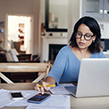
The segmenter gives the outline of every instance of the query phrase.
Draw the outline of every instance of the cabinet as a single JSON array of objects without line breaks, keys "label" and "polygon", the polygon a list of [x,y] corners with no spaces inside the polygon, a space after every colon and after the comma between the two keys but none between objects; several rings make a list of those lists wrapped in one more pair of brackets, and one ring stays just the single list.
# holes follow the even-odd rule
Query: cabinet
[{"label": "cabinet", "polygon": [[68,40],[69,40],[72,34],[74,26],[77,21],[80,17],[87,16],[91,16],[95,18],[98,22],[100,24],[101,32],[102,36],[100,37],[105,38],[109,38],[109,30],[108,32],[109,24],[109,0],[69,0],[69,8],[68,13],[69,11],[68,18],[68,30],[69,28],[68,35]]},{"label": "cabinet", "polygon": [[97,18],[109,18],[109,0],[82,0],[82,16],[88,16],[86,15],[91,16]]}]

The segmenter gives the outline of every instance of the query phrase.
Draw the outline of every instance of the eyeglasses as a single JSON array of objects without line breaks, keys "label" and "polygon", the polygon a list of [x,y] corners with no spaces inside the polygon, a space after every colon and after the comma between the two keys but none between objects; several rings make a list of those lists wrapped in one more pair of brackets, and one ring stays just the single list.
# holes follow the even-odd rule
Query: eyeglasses
[{"label": "eyeglasses", "polygon": [[76,35],[76,39],[80,39],[83,35],[84,36],[84,38],[86,41],[90,41],[91,39],[94,35],[92,35],[89,33],[87,33],[84,35],[79,31],[78,31]]}]

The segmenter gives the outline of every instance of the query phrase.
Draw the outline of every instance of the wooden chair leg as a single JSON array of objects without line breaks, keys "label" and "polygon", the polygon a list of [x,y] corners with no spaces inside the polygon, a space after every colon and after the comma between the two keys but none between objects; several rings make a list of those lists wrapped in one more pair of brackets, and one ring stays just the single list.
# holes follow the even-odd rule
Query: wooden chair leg
[{"label": "wooden chair leg", "polygon": [[13,83],[13,82],[0,72],[0,77],[5,81],[8,83]]},{"label": "wooden chair leg", "polygon": [[39,77],[32,82],[33,83],[37,83],[45,77],[45,73],[42,73]]}]

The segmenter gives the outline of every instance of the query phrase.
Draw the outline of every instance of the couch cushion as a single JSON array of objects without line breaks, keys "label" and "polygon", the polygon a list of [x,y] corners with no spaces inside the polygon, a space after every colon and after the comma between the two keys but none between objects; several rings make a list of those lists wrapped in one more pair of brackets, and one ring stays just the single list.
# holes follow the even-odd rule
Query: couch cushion
[{"label": "couch cushion", "polygon": [[6,53],[6,57],[8,62],[11,61],[19,61],[17,56],[18,54],[18,52],[14,49],[10,49],[12,50],[8,50]]},{"label": "couch cushion", "polygon": [[18,54],[16,50],[15,49],[11,49],[11,53],[10,53],[14,61],[19,61],[17,56]]},{"label": "couch cushion", "polygon": [[6,52],[6,55],[7,61],[14,61],[11,54],[11,51],[10,50]]}]

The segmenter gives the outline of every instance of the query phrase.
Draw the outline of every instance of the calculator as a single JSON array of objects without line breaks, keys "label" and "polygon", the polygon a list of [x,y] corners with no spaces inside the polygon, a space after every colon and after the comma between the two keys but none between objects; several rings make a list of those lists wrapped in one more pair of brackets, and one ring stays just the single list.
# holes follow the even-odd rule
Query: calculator
[{"label": "calculator", "polygon": [[39,93],[38,94],[32,97],[27,100],[29,103],[34,103],[38,104],[44,101],[51,96],[49,95],[51,94],[45,94],[47,93],[43,94]]}]

